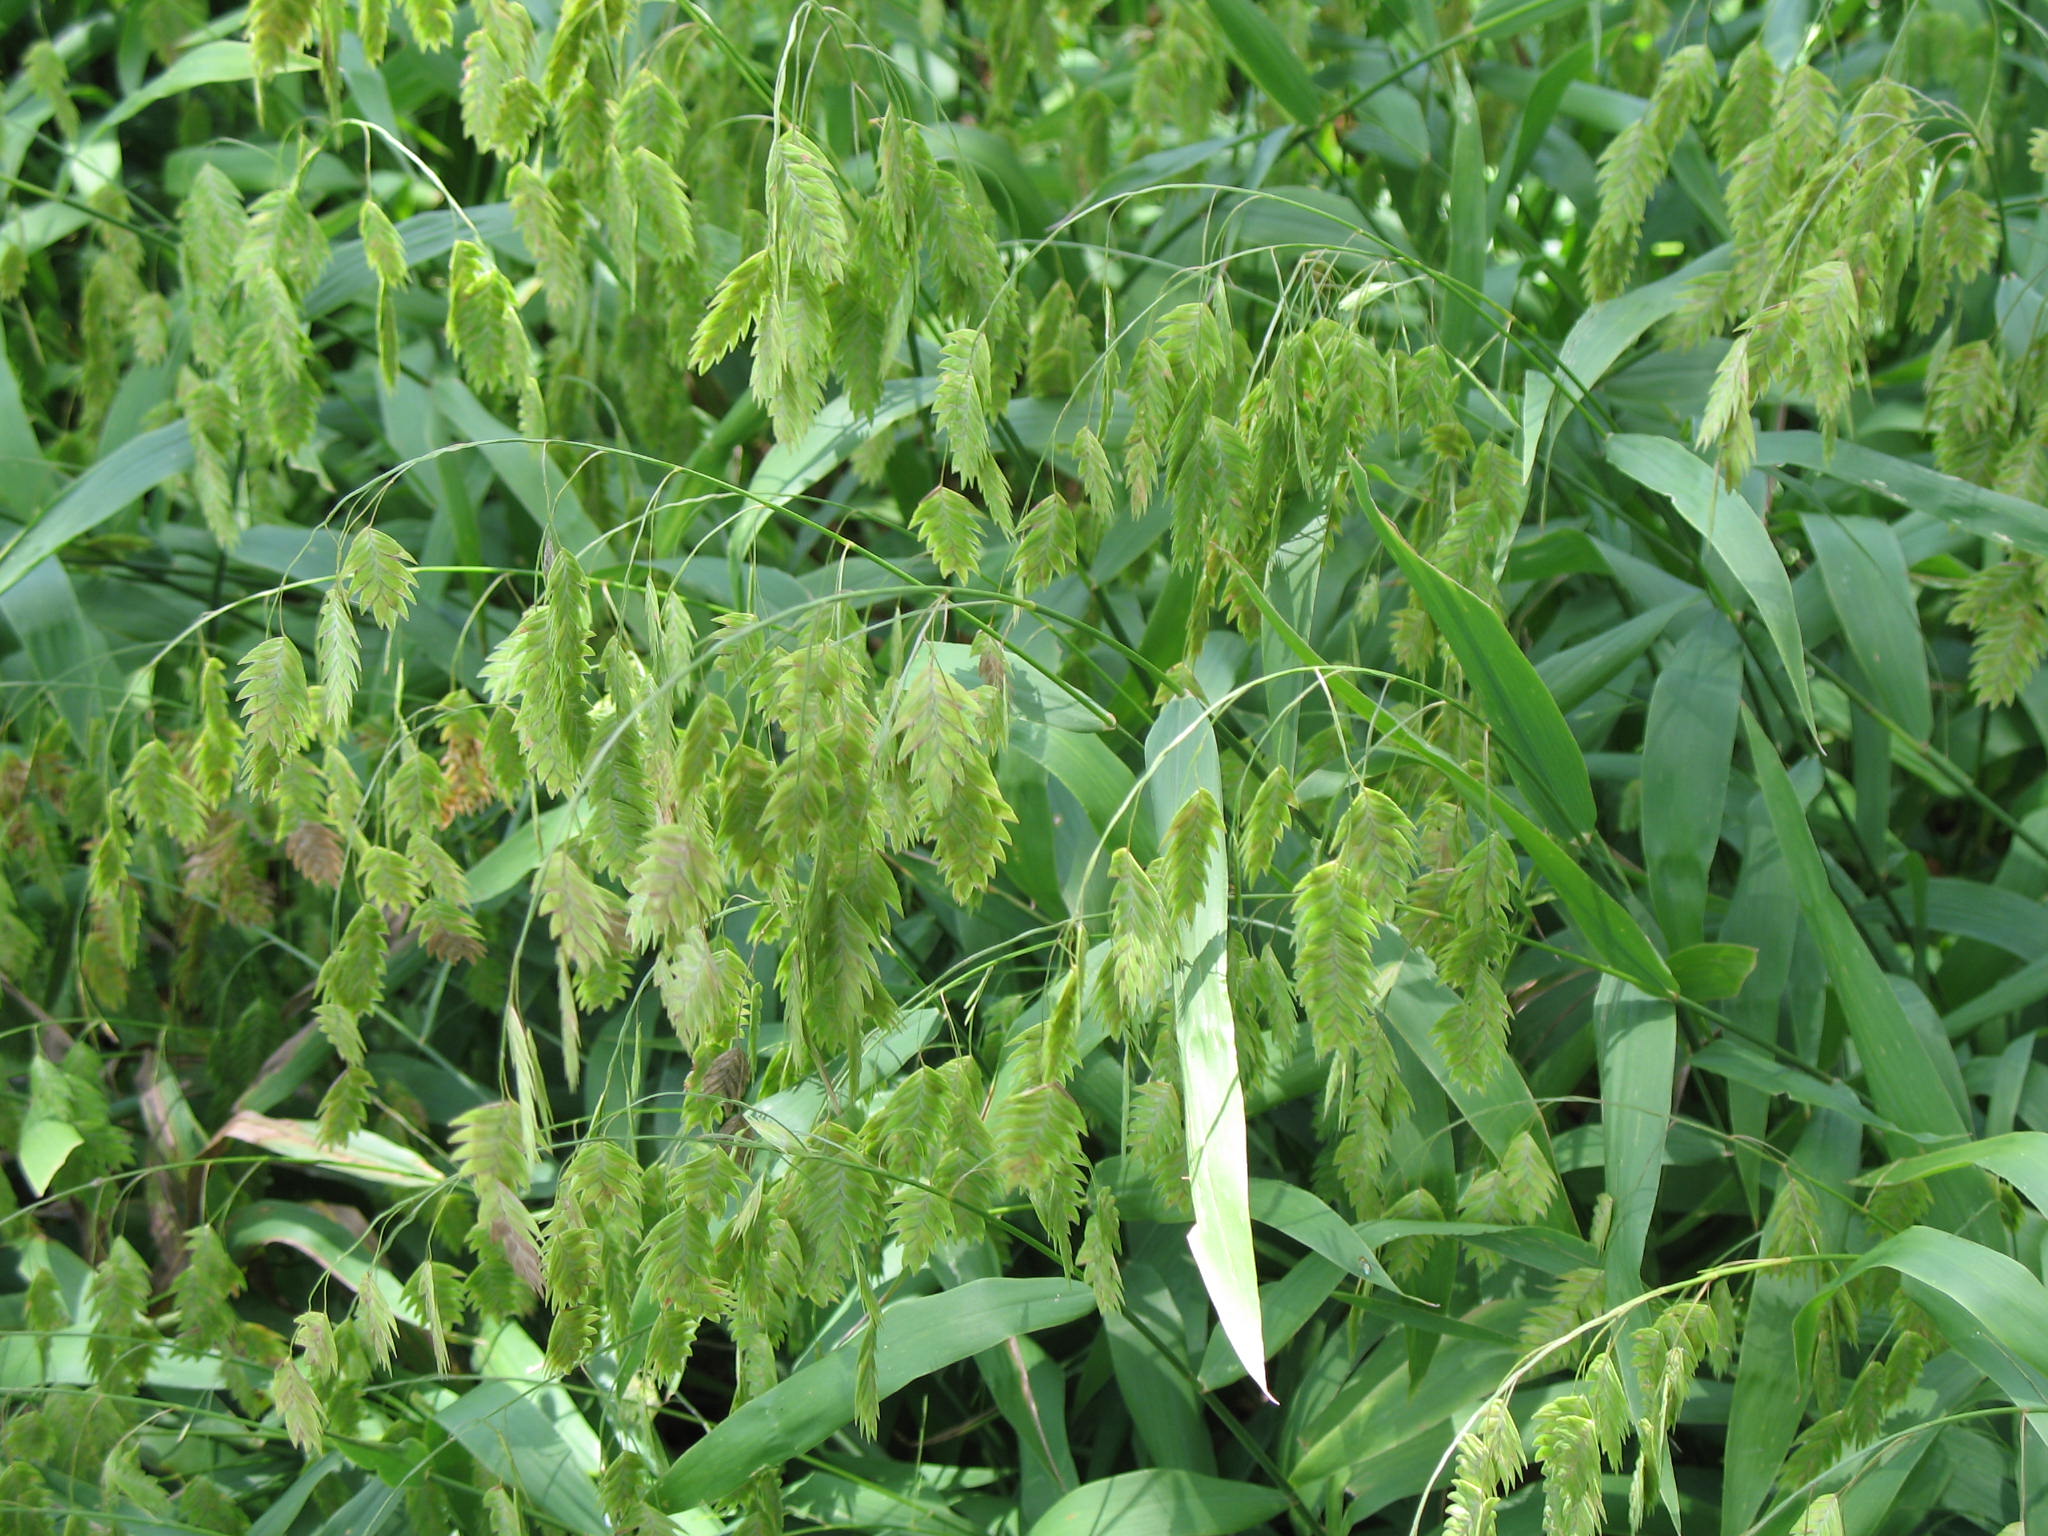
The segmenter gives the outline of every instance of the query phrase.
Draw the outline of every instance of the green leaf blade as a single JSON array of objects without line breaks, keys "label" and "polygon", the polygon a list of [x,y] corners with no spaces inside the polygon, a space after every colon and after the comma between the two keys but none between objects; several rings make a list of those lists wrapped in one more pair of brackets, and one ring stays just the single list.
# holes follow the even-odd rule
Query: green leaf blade
[{"label": "green leaf blade", "polygon": [[[850,1341],[794,1373],[729,1416],[679,1457],[657,1484],[656,1495],[662,1506],[676,1512],[726,1497],[755,1472],[804,1453],[855,1418],[858,1345]],[[1070,1322],[1095,1310],[1091,1288],[1062,1279],[981,1279],[937,1295],[906,1300],[884,1310],[876,1347],[877,1384],[883,1398],[914,1381],[1019,1335]]]},{"label": "green leaf blade", "polygon": [[[1251,1236],[1243,1088],[1239,1080],[1237,1042],[1227,983],[1227,880],[1223,839],[1218,838],[1209,852],[1196,912],[1178,933],[1180,977],[1175,989],[1175,1014],[1194,1222],[1187,1240],[1220,1323],[1251,1380],[1266,1393],[1265,1354]],[[1147,738],[1148,799],[1155,833],[1162,841],[1176,814],[1202,789],[1221,803],[1221,771],[1213,731],[1202,704],[1184,696],[1167,702]]]},{"label": "green leaf blade", "polygon": [[1533,665],[1492,610],[1474,594],[1434,569],[1378,512],[1360,480],[1360,501],[1369,508],[1379,535],[1452,650],[1478,698],[1484,718],[1503,741],[1516,780],[1550,831],[1569,842],[1592,835],[1597,814],[1585,761],[1556,702]]},{"label": "green leaf blade", "polygon": [[1186,1536],[1228,1536],[1273,1519],[1287,1507],[1288,1498],[1276,1490],[1180,1470],[1155,1468],[1115,1476],[1084,1485],[1061,1499],[1030,1527],[1030,1536]]},{"label": "green leaf blade", "polygon": [[1728,567],[1749,598],[1772,641],[1809,730],[1816,729],[1806,671],[1805,653],[1789,575],[1758,514],[1741,495],[1725,490],[1713,468],[1677,440],[1620,433],[1607,441],[1607,457],[1615,467],[1647,488],[1664,496]]}]

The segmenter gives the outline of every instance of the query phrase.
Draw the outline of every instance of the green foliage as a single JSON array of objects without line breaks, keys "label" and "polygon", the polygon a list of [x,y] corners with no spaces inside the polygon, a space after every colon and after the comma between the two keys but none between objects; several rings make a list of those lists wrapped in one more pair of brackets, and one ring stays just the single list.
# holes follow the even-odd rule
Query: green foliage
[{"label": "green foliage", "polygon": [[182,0],[16,15],[0,187],[0,1443],[6,1530],[1042,1531],[1100,1517],[1158,1530],[1895,1532],[2027,1529],[2044,1515],[2026,1418],[2042,1377],[2040,1025],[2048,529],[2041,21],[2030,6],[1398,6],[1304,3],[634,6],[267,1],[214,19]]},{"label": "green foliage", "polygon": [[451,254],[448,281],[447,341],[472,386],[484,394],[516,392],[530,376],[530,341],[518,313],[518,303],[509,278],[499,270],[486,250],[474,241],[456,241]]},{"label": "green foliage", "polygon": [[911,512],[911,523],[941,575],[955,581],[971,580],[978,572],[986,520],[970,500],[954,489],[943,485],[934,487]]}]

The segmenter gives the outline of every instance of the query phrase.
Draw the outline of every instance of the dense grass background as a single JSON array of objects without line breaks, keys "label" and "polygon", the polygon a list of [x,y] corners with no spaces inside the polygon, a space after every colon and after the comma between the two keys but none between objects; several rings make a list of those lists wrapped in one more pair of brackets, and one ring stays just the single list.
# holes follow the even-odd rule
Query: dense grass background
[{"label": "dense grass background", "polygon": [[2035,1054],[2048,988],[2048,347],[2043,340],[2048,8],[2033,4],[1285,3],[633,4],[624,0],[0,5],[0,1145],[0,1530],[1151,1533],[1997,1532],[2046,1518],[2048,1085]]}]

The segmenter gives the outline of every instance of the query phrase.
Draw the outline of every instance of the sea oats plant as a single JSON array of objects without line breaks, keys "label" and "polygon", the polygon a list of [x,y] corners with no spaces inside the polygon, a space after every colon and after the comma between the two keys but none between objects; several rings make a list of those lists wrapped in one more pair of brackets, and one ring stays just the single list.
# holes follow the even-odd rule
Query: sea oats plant
[{"label": "sea oats plant", "polygon": [[2023,1530],[2048,1519],[2048,1082],[2035,1050],[2048,999],[2048,4],[1349,0],[706,0],[266,0],[215,15],[192,0],[6,0],[0,185],[0,1532],[739,1533],[1701,1532],[1772,1536]]}]

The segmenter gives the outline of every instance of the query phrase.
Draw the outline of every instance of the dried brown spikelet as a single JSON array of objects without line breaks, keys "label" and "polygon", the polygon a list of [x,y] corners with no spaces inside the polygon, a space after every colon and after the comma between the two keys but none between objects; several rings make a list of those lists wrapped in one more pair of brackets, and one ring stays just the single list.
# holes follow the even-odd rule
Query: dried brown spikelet
[{"label": "dried brown spikelet", "polygon": [[741,1041],[720,1053],[702,1066],[697,1073],[697,1090],[725,1103],[743,1099],[751,1083],[752,1063],[751,1054],[745,1043]]},{"label": "dried brown spikelet", "polygon": [[414,915],[413,925],[426,952],[436,960],[451,965],[473,963],[483,958],[488,950],[475,921],[468,912],[443,899],[429,899]]},{"label": "dried brown spikelet", "polygon": [[316,885],[332,889],[339,887],[346,864],[346,851],[339,834],[322,822],[303,822],[289,834],[285,842],[286,855],[299,874]]},{"label": "dried brown spikelet", "polygon": [[275,892],[269,882],[262,879],[251,859],[239,826],[232,822],[218,824],[207,839],[190,853],[184,864],[185,891],[194,898],[216,903],[227,921],[243,926],[258,927],[266,925],[272,918]]}]

